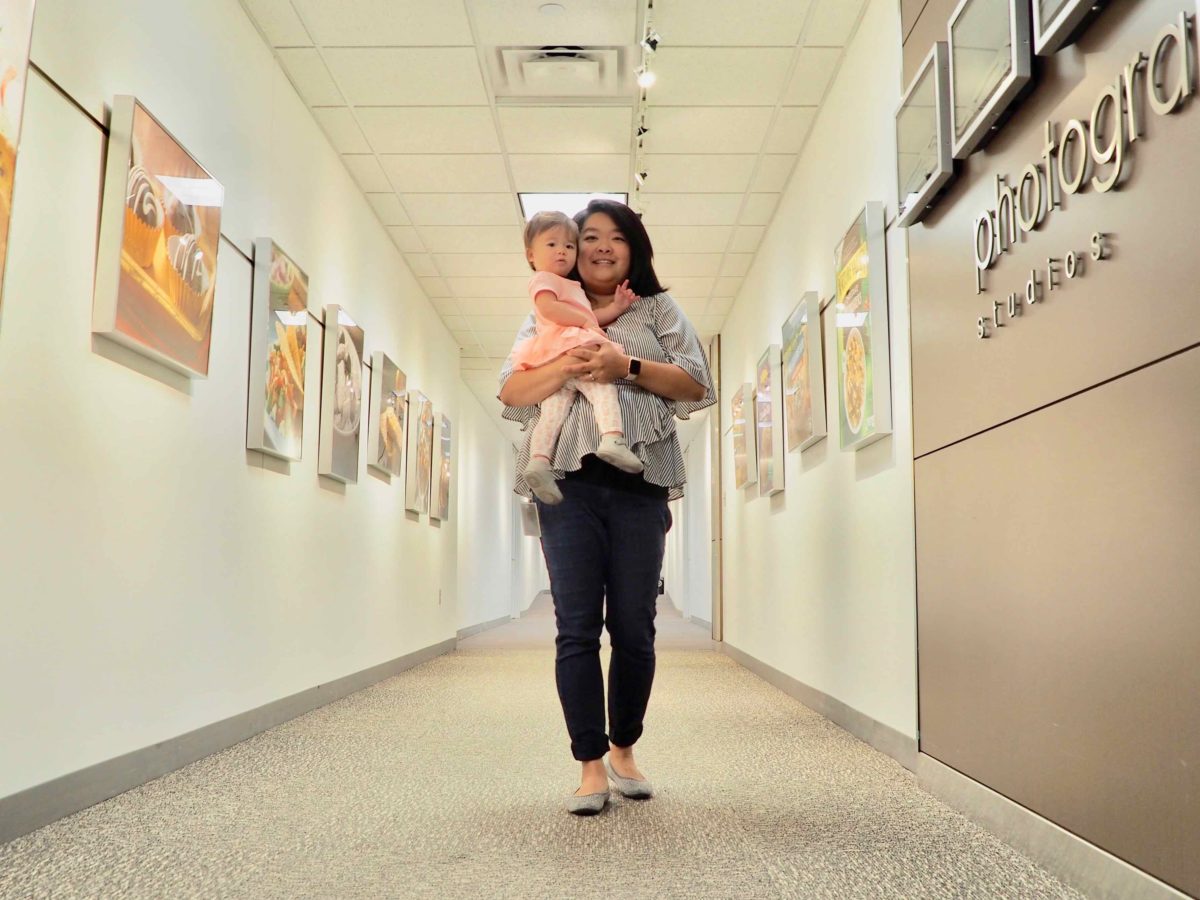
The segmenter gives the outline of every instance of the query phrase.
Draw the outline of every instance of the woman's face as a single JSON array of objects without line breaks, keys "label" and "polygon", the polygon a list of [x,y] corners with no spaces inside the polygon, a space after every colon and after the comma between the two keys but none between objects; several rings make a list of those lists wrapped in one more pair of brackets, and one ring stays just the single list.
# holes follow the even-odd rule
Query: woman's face
[{"label": "woman's face", "polygon": [[607,213],[597,212],[585,218],[581,229],[578,262],[578,270],[584,286],[591,293],[604,296],[613,294],[617,286],[628,278],[630,267],[630,248],[625,236]]}]

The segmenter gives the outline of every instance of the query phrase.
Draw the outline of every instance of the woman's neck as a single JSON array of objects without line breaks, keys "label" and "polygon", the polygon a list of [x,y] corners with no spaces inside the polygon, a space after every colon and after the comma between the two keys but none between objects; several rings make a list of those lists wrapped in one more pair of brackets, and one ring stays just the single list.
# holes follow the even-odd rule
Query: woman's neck
[{"label": "woman's neck", "polygon": [[615,290],[607,293],[593,291],[585,287],[585,293],[593,308],[602,308],[612,303],[615,295]]}]

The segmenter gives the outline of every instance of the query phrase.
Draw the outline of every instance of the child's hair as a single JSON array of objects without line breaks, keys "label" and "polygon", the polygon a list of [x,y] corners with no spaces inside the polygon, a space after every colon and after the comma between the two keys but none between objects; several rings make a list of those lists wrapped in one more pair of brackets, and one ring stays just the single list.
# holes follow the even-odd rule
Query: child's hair
[{"label": "child's hair", "polygon": [[561,212],[555,211],[543,211],[535,214],[527,223],[524,234],[524,242],[526,250],[530,248],[535,238],[541,234],[556,228],[564,228],[570,241],[578,243],[579,229],[574,219]]}]

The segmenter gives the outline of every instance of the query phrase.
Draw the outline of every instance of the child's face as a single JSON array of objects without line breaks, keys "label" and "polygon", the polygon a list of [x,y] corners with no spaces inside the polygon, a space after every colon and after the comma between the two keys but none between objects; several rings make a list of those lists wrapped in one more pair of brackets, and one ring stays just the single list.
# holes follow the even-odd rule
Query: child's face
[{"label": "child's face", "polygon": [[542,232],[535,237],[527,251],[527,259],[535,271],[551,272],[565,278],[575,265],[577,249],[575,241],[571,238],[565,228],[559,227]]}]

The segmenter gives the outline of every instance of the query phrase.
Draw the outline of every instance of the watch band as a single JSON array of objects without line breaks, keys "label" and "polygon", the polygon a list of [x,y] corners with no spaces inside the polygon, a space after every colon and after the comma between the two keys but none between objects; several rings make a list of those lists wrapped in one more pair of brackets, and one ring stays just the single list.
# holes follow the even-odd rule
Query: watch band
[{"label": "watch band", "polygon": [[630,357],[629,368],[624,378],[625,381],[635,382],[641,373],[641,359],[634,357]]}]

